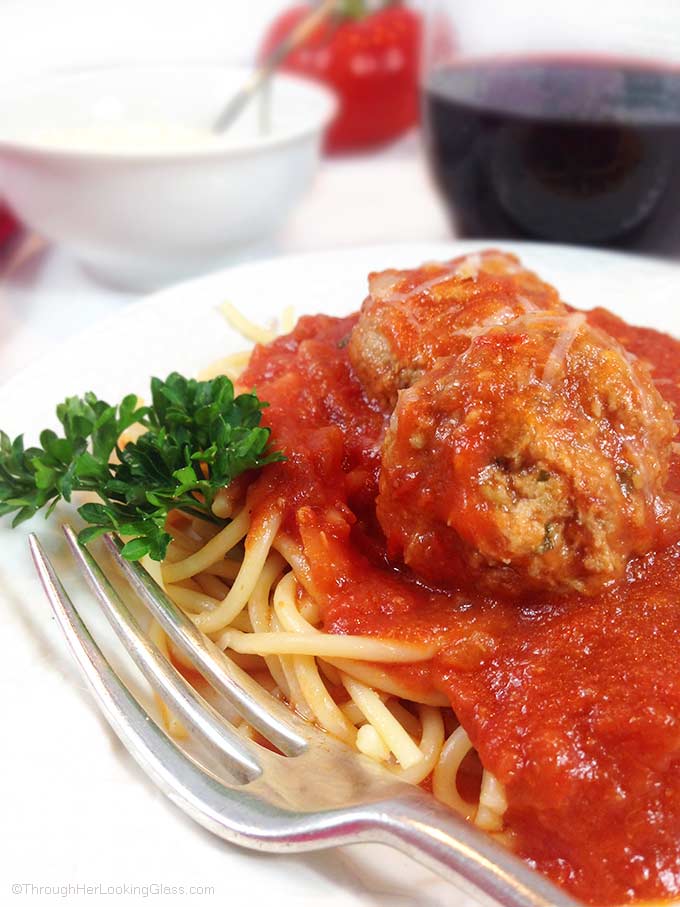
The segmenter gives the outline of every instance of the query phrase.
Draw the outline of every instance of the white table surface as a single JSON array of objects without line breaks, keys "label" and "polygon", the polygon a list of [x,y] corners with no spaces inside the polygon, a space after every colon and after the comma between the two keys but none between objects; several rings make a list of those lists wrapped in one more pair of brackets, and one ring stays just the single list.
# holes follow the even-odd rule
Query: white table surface
[{"label": "white table surface", "polygon": [[[386,151],[377,154],[325,161],[320,168],[314,186],[280,234],[263,243],[257,253],[266,257],[342,247],[390,242],[439,240],[451,235],[446,218],[429,178],[417,134],[411,135]],[[82,271],[73,257],[32,234],[23,234],[0,250],[0,384],[33,362],[63,339],[133,303],[141,297],[102,285]]]}]

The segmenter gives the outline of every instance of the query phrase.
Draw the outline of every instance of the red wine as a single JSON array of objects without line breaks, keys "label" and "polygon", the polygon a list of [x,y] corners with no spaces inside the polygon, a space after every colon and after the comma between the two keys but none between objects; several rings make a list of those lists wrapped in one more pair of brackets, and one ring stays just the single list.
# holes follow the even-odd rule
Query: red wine
[{"label": "red wine", "polygon": [[680,70],[654,67],[650,64],[602,58],[559,57],[493,60],[451,66],[433,71],[425,88],[425,108],[428,149],[436,180],[449,204],[456,231],[461,235],[479,237],[518,237],[562,242],[612,245],[680,256]]}]

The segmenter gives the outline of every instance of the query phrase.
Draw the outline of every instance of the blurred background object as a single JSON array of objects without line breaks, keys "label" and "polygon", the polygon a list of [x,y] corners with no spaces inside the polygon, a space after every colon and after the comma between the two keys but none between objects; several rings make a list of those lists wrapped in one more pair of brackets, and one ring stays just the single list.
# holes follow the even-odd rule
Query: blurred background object
[{"label": "blurred background object", "polygon": [[[419,87],[422,23],[420,14],[397,0],[337,0],[335,13],[316,28],[306,41],[283,61],[283,70],[315,79],[333,89],[338,96],[339,110],[327,133],[326,148],[329,152],[353,151],[378,147],[392,141],[417,124],[419,117]],[[265,57],[308,16],[312,3],[300,3],[280,14],[268,29],[260,51],[260,58]]]},{"label": "blurred background object", "polygon": [[[615,246],[680,256],[680,18],[676,0],[629,0],[625,4],[593,3],[588,0],[555,0],[548,6],[538,0],[509,4],[495,0],[431,0],[424,81],[427,144],[435,178],[448,203],[453,228],[460,236],[508,237]],[[457,33],[455,53],[441,44],[441,29],[448,21]]]},{"label": "blurred background object", "polygon": [[[253,65],[271,26],[296,0],[257,0],[248,4],[226,0],[119,0],[114,4],[100,0],[61,0],[57,5],[38,0],[4,0],[0,5],[0,33],[3,37],[3,52],[0,64],[0,95],[5,83],[23,81],[46,73],[167,62],[179,67],[192,64]],[[445,210],[429,178],[416,125],[380,148],[326,158],[318,169],[311,189],[295,206],[281,227],[274,233],[239,249],[230,261],[362,245],[447,239],[450,235]],[[72,254],[29,229],[0,248],[0,381],[50,348],[55,343],[139,297],[139,293],[102,282],[80,267]],[[182,225],[188,229],[201,218],[198,203],[181,214]],[[406,6],[423,16],[423,1],[409,0]],[[0,188],[3,180],[3,161],[0,153]],[[90,218],[98,216],[94,205]]]},{"label": "blurred background object", "polygon": [[17,221],[0,198],[0,247],[10,239],[18,230],[19,226]]},{"label": "blurred background object", "polygon": [[[107,4],[65,0],[58,16],[33,0],[0,6],[0,31],[10,37],[9,47],[27,47],[28,53],[9,54],[0,78],[0,190],[32,229],[76,254],[95,273],[113,285],[146,289],[252,257],[286,249],[282,223],[298,237],[301,233],[288,215],[314,168],[308,154],[304,173],[275,167],[282,142],[266,140],[271,166],[255,175],[242,147],[237,167],[217,169],[218,150],[208,133],[212,115],[233,96],[235,83],[216,78],[196,97],[194,73],[204,63],[250,66],[284,40],[320,4],[259,1],[255,7],[200,0],[190,10],[183,4],[145,0],[134,7],[124,0],[112,10]],[[418,206],[443,223],[431,191],[420,192],[425,181],[417,132],[419,116],[419,66],[422,32],[420,11],[399,0],[337,0],[337,8],[283,62],[282,69],[334,92],[340,110],[327,136],[327,149],[361,152],[384,146],[401,161],[402,211],[408,211],[409,178],[419,192]],[[427,222],[415,212],[398,226],[356,219],[349,227],[348,198],[363,206],[362,181],[369,196],[383,179],[384,196],[394,195],[390,156],[348,158],[348,166],[329,167],[317,183],[317,200],[324,176],[347,185],[320,224],[331,245],[362,242],[362,229],[370,240],[422,238],[415,225]],[[281,92],[264,92],[261,105],[281,121]],[[169,74],[166,86],[154,76],[153,60],[163,61]],[[37,42],[33,13],[42,22]],[[298,103],[298,115],[309,118],[313,104],[306,113]],[[236,126],[254,117],[247,110]],[[53,39],[42,44],[45,32]]]},{"label": "blurred background object", "polygon": [[92,273],[112,285],[144,291],[240,261],[277,231],[309,188],[318,164],[323,133],[337,108],[332,93],[313,82],[278,73],[268,87],[266,127],[255,99],[225,134],[215,134],[211,128],[226,99],[232,97],[248,77],[252,68],[180,63],[166,64],[99,67],[39,76],[8,89],[0,87],[0,185],[9,203],[26,224],[72,253]]}]

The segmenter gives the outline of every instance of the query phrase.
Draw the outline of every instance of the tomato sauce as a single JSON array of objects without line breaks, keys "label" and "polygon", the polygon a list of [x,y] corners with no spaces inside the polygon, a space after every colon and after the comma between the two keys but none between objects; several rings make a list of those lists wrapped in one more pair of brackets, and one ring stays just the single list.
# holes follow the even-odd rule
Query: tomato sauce
[{"label": "tomato sauce", "polygon": [[[444,694],[467,731],[484,765],[506,785],[509,807],[505,817],[515,849],[533,865],[586,901],[599,904],[680,896],[680,544],[630,561],[624,581],[594,596],[526,597],[519,601],[485,595],[429,589],[387,558],[385,541],[375,517],[381,442],[390,416],[365,398],[347,357],[347,342],[357,316],[340,319],[319,316],[302,318],[293,333],[256,349],[242,381],[271,404],[264,414],[276,446],[284,451],[288,461],[267,467],[252,487],[256,508],[277,501],[284,511],[283,530],[303,545],[328,632],[368,634],[437,643],[437,656],[427,663],[389,668],[417,700]],[[627,349],[650,363],[661,396],[680,409],[680,342],[651,330],[631,327],[599,308],[588,315],[590,321],[614,335]],[[670,486],[680,493],[680,458],[673,457]]]}]

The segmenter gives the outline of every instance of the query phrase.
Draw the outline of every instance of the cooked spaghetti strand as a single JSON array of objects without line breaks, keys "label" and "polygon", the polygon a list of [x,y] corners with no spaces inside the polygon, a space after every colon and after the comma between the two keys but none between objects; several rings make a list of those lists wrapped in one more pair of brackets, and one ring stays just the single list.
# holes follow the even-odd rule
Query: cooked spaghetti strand
[{"label": "cooked spaghetti strand", "polygon": [[248,532],[250,525],[250,511],[245,507],[232,522],[189,557],[181,561],[163,566],[163,577],[165,582],[173,583],[201,572],[207,567],[222,559]]},{"label": "cooked spaghetti strand", "polygon": [[[196,625],[206,633],[214,632],[228,626],[234,618],[245,606],[256,585],[261,572],[280,524],[280,514],[273,512],[263,519],[256,534],[251,534],[239,572],[228,594],[215,610],[209,613],[205,612],[195,618]],[[233,523],[240,519],[240,514]]]}]

